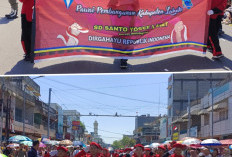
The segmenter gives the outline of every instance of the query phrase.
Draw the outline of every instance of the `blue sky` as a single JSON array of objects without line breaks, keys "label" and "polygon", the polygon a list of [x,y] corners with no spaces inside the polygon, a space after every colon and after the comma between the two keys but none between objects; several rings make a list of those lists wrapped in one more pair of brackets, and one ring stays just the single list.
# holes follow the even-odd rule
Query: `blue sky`
[{"label": "blue sky", "polygon": [[[63,107],[63,109],[72,109],[76,110],[82,114],[89,114],[90,112],[94,114],[107,114],[113,115],[116,113],[123,115],[131,115],[135,116],[136,114],[140,115],[147,114],[153,115],[166,114],[167,100],[167,85],[169,74],[126,74],[128,75],[119,74],[117,75],[73,75],[51,76],[42,77],[34,80],[40,85],[41,91],[41,98],[44,102],[48,102],[48,92],[49,88],[52,88],[51,103],[57,103]],[[135,126],[135,118],[105,117],[81,117],[81,121],[86,125],[88,132],[93,132],[93,123],[96,119],[99,124],[99,134],[106,143],[111,143],[115,140],[121,139],[123,134],[132,134]]]}]

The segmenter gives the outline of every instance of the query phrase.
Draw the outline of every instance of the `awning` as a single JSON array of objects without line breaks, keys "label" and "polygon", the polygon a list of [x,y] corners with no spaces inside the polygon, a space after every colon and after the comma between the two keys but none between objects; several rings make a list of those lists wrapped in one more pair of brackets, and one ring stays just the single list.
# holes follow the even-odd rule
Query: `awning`
[{"label": "awning", "polygon": [[210,113],[206,110],[208,109],[202,109],[199,113],[198,111],[198,115],[204,115]]},{"label": "awning", "polygon": [[[213,106],[215,112],[217,110],[226,109],[228,107],[227,103],[223,102],[224,103],[220,103]],[[212,106],[207,109],[208,112],[212,111]]]},{"label": "awning", "polygon": [[177,123],[187,122],[189,120],[187,119],[182,119],[180,118],[172,122],[172,124]]}]

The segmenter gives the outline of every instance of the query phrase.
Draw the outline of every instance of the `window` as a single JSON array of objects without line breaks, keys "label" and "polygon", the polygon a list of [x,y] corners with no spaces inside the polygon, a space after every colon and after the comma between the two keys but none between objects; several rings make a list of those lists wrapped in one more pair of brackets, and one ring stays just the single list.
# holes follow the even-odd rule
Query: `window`
[{"label": "window", "polygon": [[219,114],[219,121],[227,120],[228,118],[228,110],[222,110],[224,111],[220,111]]},{"label": "window", "polygon": [[169,89],[169,98],[171,98],[172,94],[172,89]]},{"label": "window", "polygon": [[22,109],[16,108],[15,109],[15,120],[19,122],[22,122],[23,121],[22,116]]},{"label": "window", "polygon": [[204,125],[209,125],[209,114],[205,114],[207,115],[204,115]]}]

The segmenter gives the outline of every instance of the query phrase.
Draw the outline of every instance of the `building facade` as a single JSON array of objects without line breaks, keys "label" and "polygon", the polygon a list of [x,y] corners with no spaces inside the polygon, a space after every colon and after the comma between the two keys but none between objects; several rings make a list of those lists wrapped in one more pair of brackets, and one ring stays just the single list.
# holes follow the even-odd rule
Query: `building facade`
[{"label": "building facade", "polygon": [[[169,77],[168,84],[168,114],[167,112],[168,118],[168,135],[167,140],[171,140],[174,132],[175,128],[182,130],[182,134],[188,133],[187,132],[187,130],[185,130],[181,129],[174,125],[173,126],[173,122],[186,113],[188,104],[188,93],[189,95],[190,101],[196,101],[196,103],[199,103],[201,98],[206,94],[207,94],[209,89],[226,78],[228,74],[224,73],[197,73],[199,74],[193,73],[195,74],[174,74]],[[185,123],[181,125],[186,125],[186,123]],[[175,135],[176,137],[176,132]]]}]

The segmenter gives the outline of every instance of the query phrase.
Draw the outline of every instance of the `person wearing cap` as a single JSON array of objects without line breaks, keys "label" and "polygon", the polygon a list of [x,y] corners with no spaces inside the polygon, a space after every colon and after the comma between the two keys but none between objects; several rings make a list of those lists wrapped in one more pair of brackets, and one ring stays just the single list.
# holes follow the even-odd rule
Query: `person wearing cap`
[{"label": "person wearing cap", "polygon": [[144,148],[144,153],[143,157],[151,157],[151,153],[150,155],[151,151],[151,148]]},{"label": "person wearing cap", "polygon": [[220,46],[218,34],[221,22],[221,20],[219,20],[220,15],[223,15],[227,5],[227,0],[212,0],[211,7],[211,9],[206,13],[210,16],[209,31],[207,47],[208,49],[212,50],[213,56],[213,58],[218,58],[223,57],[222,51]]},{"label": "person wearing cap", "polygon": [[73,156],[74,156],[80,152],[80,146],[78,145],[75,147],[74,148]]},{"label": "person wearing cap", "polygon": [[128,148],[124,149],[124,154],[125,152],[124,157],[130,157],[130,152],[133,150],[131,148]]},{"label": "person wearing cap", "polygon": [[68,152],[67,154],[68,150],[66,147],[60,146],[57,148],[58,153],[57,151],[57,157],[68,157]]},{"label": "person wearing cap", "polygon": [[143,157],[144,146],[141,144],[136,144],[134,147],[135,150],[132,156],[133,157]]},{"label": "person wearing cap", "polygon": [[103,148],[102,153],[103,157],[110,157],[110,154],[108,149],[107,148]]},{"label": "person wearing cap", "polygon": [[186,146],[178,143],[177,143],[173,145],[174,150],[174,154],[173,154],[169,157],[184,157],[182,154],[182,152],[185,147]]},{"label": "person wearing cap", "polygon": [[76,157],[98,157],[102,156],[100,152],[101,152],[102,148],[101,147],[98,143],[92,142],[91,141],[90,146],[88,146],[83,150],[79,152],[79,153],[74,156]]},{"label": "person wearing cap", "polygon": [[166,156],[165,155],[166,148],[162,145],[160,145],[159,147],[158,145],[157,154],[156,153],[155,157],[168,157],[169,155],[169,154]]}]

